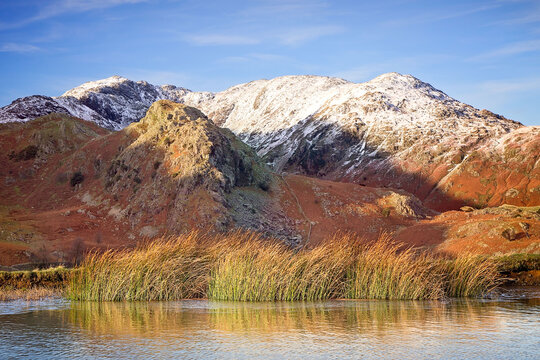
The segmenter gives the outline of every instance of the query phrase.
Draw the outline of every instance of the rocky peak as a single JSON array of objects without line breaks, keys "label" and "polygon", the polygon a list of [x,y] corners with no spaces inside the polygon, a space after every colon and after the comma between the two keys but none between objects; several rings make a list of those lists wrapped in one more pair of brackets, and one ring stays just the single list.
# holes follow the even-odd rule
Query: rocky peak
[{"label": "rocky peak", "polygon": [[167,210],[171,228],[175,229],[184,225],[174,223],[178,219],[191,216],[187,210],[194,206],[193,211],[213,222],[225,224],[230,221],[225,214],[227,205],[226,195],[239,186],[254,186],[267,190],[271,178],[267,167],[251,148],[244,144],[230,131],[218,127],[199,110],[185,105],[166,100],[159,100],[151,106],[142,120],[113,135],[123,140],[119,150],[111,160],[105,175],[106,187],[110,193],[123,194],[129,198],[127,209],[133,213],[144,213]]},{"label": "rocky peak", "polygon": [[105,79],[85,83],[80,86],[68,91],[61,96],[63,98],[75,98],[84,105],[100,114],[103,117],[111,120],[113,124],[113,129],[118,130],[123,128],[133,122],[140,120],[145,114],[150,105],[157,100],[166,99],[182,103],[182,99],[190,90],[170,85],[159,86],[153,85],[145,81],[133,81],[116,75]]}]

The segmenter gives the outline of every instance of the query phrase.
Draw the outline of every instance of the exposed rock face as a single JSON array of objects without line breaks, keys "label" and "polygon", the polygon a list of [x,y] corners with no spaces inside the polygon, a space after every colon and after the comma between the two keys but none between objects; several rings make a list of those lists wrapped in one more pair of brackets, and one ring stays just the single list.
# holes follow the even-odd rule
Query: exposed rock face
[{"label": "exposed rock face", "polygon": [[218,127],[199,110],[166,100],[161,100],[152,105],[143,119],[123,130],[125,138],[104,174],[107,192],[114,194],[123,194],[128,201],[123,211],[132,214],[131,220],[139,222],[142,217],[149,214],[167,213],[167,230],[176,231],[186,228],[186,224],[203,225],[213,224],[223,229],[230,224],[225,195],[235,187],[244,186],[256,186],[262,189],[268,189],[271,179],[268,169],[251,148],[239,141],[232,132]]}]

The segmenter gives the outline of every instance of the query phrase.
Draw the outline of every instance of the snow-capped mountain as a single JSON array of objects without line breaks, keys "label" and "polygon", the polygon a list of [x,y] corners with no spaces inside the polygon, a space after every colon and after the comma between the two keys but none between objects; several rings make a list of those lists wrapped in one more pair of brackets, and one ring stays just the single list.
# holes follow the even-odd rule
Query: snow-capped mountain
[{"label": "snow-capped mountain", "polygon": [[[87,83],[68,91],[58,98],[34,97],[19,99],[0,110],[0,121],[21,121],[53,111],[66,112],[114,130],[118,130],[143,117],[146,110],[156,100],[167,99],[199,108],[218,125],[229,129],[250,145],[278,171],[301,173],[335,180],[406,189],[423,199],[433,202],[433,207],[440,208],[439,204],[451,204],[455,201],[454,207],[465,200],[481,205],[493,198],[493,193],[504,194],[512,187],[506,180],[482,182],[480,188],[466,189],[466,182],[456,188],[456,176],[467,169],[472,180],[478,172],[489,177],[488,173],[472,169],[470,162],[479,160],[477,155],[482,148],[486,159],[494,159],[495,152],[485,151],[496,146],[506,134],[505,139],[512,139],[513,130],[520,129],[523,125],[486,110],[480,110],[456,100],[442,92],[410,75],[387,73],[367,82],[355,83],[337,78],[317,76],[284,76],[269,80],[259,80],[235,86],[219,93],[197,92],[169,85],[156,86],[143,81],[136,82],[117,76]],[[540,190],[531,179],[522,182],[514,189],[521,195],[510,198],[500,195],[497,202],[528,203]],[[535,145],[537,135],[527,137],[530,146]],[[539,169],[531,157],[534,172]],[[497,172],[515,171],[504,167]],[[510,147],[520,142],[507,141]]]},{"label": "snow-capped mountain", "polygon": [[177,87],[170,85],[156,86],[144,81],[139,81],[135,82],[119,76],[114,76],[101,80],[88,82],[66,92],[59,98],[74,98],[80,101],[84,105],[93,110],[105,118],[111,121],[114,125],[112,129],[117,130],[121,129],[133,122],[140,120],[145,114],[148,109],[155,101],[164,99],[178,102],[182,102],[183,97],[190,91],[186,89]]},{"label": "snow-capped mountain", "polygon": [[59,97],[49,97],[37,95],[18,99],[11,104],[0,109],[0,122],[27,121],[52,112],[66,113],[83,119],[96,122],[100,126],[113,130],[119,130],[136,121],[140,120],[145,114],[151,104],[158,100],[166,99],[182,103],[182,98],[190,91],[170,85],[156,86],[143,81],[135,82],[119,76],[113,76],[102,80],[88,82],[68,91]]},{"label": "snow-capped mountain", "polygon": [[[480,110],[451,98],[441,91],[409,75],[387,73],[365,83],[354,83],[335,78],[315,76],[286,76],[268,80],[261,80],[239,85],[201,100],[191,93],[183,99],[186,104],[198,107],[218,124],[231,130],[255,149],[277,170],[305,174],[342,181],[348,181],[375,186],[385,186],[405,189],[425,200],[429,199],[435,208],[442,208],[448,204],[454,208],[466,198],[471,203],[481,205],[489,202],[495,192],[499,192],[507,185],[494,182],[474,191],[465,188],[453,189],[453,194],[449,194],[438,185],[451,171],[459,173],[469,156],[489,141],[493,142],[523,125],[486,110]],[[527,189],[536,185],[523,181],[520,197],[528,199],[532,196]],[[498,190],[490,189],[491,184]]]},{"label": "snow-capped mountain", "polygon": [[82,119],[92,121],[103,127],[107,127],[109,121],[91,109],[82,104],[77,100],[73,98],[55,98],[39,95],[35,95],[17,99],[10,104],[0,109],[0,123],[18,121],[22,122],[32,120],[38,117],[52,113],[61,113],[73,115]]},{"label": "snow-capped mountain", "polygon": [[[501,135],[523,125],[484,110],[479,110],[453,99],[439,90],[409,75],[387,73],[365,83],[352,83],[341,79],[315,76],[286,76],[268,80],[260,80],[236,86],[216,94],[211,98],[201,102],[184,99],[187,104],[198,107],[217,123],[230,129],[258,150],[259,154],[268,158],[278,170],[285,169],[302,160],[305,150],[312,154],[328,146],[335,147],[337,136],[350,138],[344,152],[330,164],[351,171],[366,164],[352,160],[377,158],[377,155],[403,153],[406,157],[419,148],[424,151],[432,150],[424,145],[450,145],[457,148],[468,147],[488,137]],[[305,159],[305,172],[313,172],[309,165],[309,160]]]}]

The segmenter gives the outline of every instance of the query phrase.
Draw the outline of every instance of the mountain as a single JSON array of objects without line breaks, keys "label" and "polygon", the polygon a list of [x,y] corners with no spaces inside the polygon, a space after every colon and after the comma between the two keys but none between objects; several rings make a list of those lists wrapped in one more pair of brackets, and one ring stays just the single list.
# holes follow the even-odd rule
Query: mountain
[{"label": "mountain", "polygon": [[106,79],[88,82],[66,92],[59,98],[74,98],[87,107],[92,109],[103,117],[111,121],[110,129],[117,130],[121,129],[133,122],[139,121],[145,114],[151,104],[158,100],[170,100],[176,102],[182,102],[183,98],[190,90],[169,85],[158,86],[150,84],[145,81],[139,81],[135,82],[119,76],[113,76]]},{"label": "mountain", "polygon": [[[538,131],[486,110],[480,110],[451,98],[441,91],[409,75],[387,73],[365,83],[353,83],[342,79],[317,76],[287,76],[241,84],[218,93],[196,92],[172,86],[154,86],[143,81],[135,82],[117,76],[81,85],[54,99],[53,107],[45,107],[26,98],[0,109],[0,120],[27,118],[54,110],[56,105],[64,107],[64,112],[95,122],[109,129],[118,130],[139,119],[154,100],[167,99],[199,108],[218,125],[229,129],[257,151],[274,170],[366,185],[403,189],[416,195],[433,209],[440,210],[456,209],[464,205],[479,207],[494,206],[506,203],[522,206],[539,204],[540,198],[539,169],[537,165]],[[532,153],[509,157],[504,154],[520,152],[518,147],[530,149]],[[15,103],[25,111],[13,109]]]},{"label": "mountain", "polygon": [[[111,131],[69,115],[54,113],[26,122],[13,122],[0,125],[0,265],[28,263],[70,262],[79,259],[86,249],[132,248],[137,242],[162,236],[172,236],[196,229],[221,232],[243,228],[276,237],[293,246],[312,246],[332,238],[339,231],[356,233],[367,240],[374,240],[384,231],[393,233],[397,240],[415,246],[450,253],[540,252],[540,216],[537,208],[502,207],[465,212],[455,211],[439,214],[423,205],[419,199],[406,191],[372,187],[297,175],[272,173],[251,148],[239,140],[230,130],[218,127],[198,109],[166,100],[161,100],[151,105],[144,118],[119,131]],[[510,241],[502,235],[512,230],[516,238]],[[530,224],[528,234],[522,232],[522,223]]]},{"label": "mountain", "polygon": [[58,97],[49,97],[37,95],[17,99],[11,104],[0,109],[0,123],[16,121],[26,121],[34,119],[40,116],[52,113],[63,113],[78,117],[85,120],[93,121],[102,127],[112,130],[120,130],[132,123],[140,120],[145,114],[151,104],[158,100],[164,99],[182,103],[182,98],[190,91],[170,85],[156,86],[143,81],[135,82],[119,76],[113,76],[102,80],[88,82],[70,90]]},{"label": "mountain", "polygon": [[[352,83],[341,79],[316,76],[288,76],[242,84],[201,100],[183,99],[186,103],[196,106],[209,115],[217,124],[230,129],[253,148],[277,170],[366,185],[406,189],[437,210],[456,209],[463,205],[492,206],[508,203],[519,205],[534,205],[540,201],[539,170],[536,164],[539,152],[533,152],[518,170],[503,161],[498,167],[487,166],[471,175],[465,170],[480,152],[489,158],[502,137],[506,139],[529,133],[530,149],[538,146],[538,134],[534,129],[485,110],[479,110],[458,101],[412,76],[388,73],[364,83]],[[470,175],[474,181],[474,192],[466,184]],[[522,166],[532,171],[529,177],[523,177]],[[524,181],[505,182],[506,178],[519,178]],[[483,176],[489,178],[490,182],[482,181]],[[450,183],[459,183],[462,187],[454,186]],[[512,196],[506,196],[509,190]]]},{"label": "mountain", "polygon": [[35,119],[39,117],[53,113],[60,113],[78,117],[82,119],[94,122],[100,126],[105,128],[109,128],[111,123],[96,112],[82,104],[76,99],[67,97],[65,98],[55,98],[39,95],[35,95],[17,99],[10,104],[0,109],[0,123],[15,122],[23,122]]},{"label": "mountain", "polygon": [[[64,114],[49,114],[33,121],[0,124],[0,228],[0,263],[40,261],[40,257],[48,260],[69,261],[82,246],[109,247],[125,246],[142,237],[181,233],[197,227],[211,231],[224,231],[235,227],[266,226],[266,231],[286,239],[295,236],[280,223],[289,221],[280,214],[280,209],[273,209],[267,194],[272,180],[269,170],[251,148],[243,143],[229,130],[218,127],[199,110],[166,100],[161,100],[152,105],[142,120],[116,132],[111,132],[92,123]],[[239,218],[234,210],[248,205],[249,201],[243,198],[254,198],[258,200]]]}]

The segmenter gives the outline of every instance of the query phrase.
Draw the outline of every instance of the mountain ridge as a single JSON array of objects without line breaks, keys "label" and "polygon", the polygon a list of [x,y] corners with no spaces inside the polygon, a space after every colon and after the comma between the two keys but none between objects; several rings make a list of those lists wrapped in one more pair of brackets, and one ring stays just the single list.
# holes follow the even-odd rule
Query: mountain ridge
[{"label": "mountain ridge", "polygon": [[[526,129],[515,136],[521,137],[523,132],[529,133],[530,149],[535,149],[538,141],[534,129],[486,110],[480,110],[452,98],[443,92],[411,75],[403,75],[396,72],[383,74],[367,82],[355,83],[339,78],[310,75],[291,75],[239,84],[221,92],[194,92],[187,89],[170,85],[156,86],[143,81],[135,82],[119,76],[85,83],[51,100],[67,113],[85,118],[109,129],[117,130],[140,119],[152,102],[163,98],[198,108],[218,125],[229,129],[249,145],[277,171],[303,174],[330,180],[403,189],[414,194],[437,210],[455,209],[462,205],[493,206],[506,202],[516,205],[526,205],[537,201],[540,185],[534,179],[538,168],[534,164],[531,176],[516,185],[501,178],[492,183],[482,182],[469,189],[465,180],[456,178],[455,174],[477,174],[476,170],[462,171],[471,160],[471,155],[479,152],[485,155],[486,166],[495,169],[497,164],[487,164],[495,158],[497,141],[519,129]],[[23,110],[30,114],[41,114],[49,108],[45,107],[34,111],[41,103],[28,101],[29,106]],[[17,112],[9,107],[0,108],[0,123]],[[510,166],[501,170],[507,178],[515,179],[518,175]],[[498,176],[493,169],[483,175],[490,179]],[[499,196],[511,190],[520,195],[511,197]],[[20,107],[24,108],[25,101],[17,100]],[[460,183],[462,188],[453,187],[454,182]]]}]

